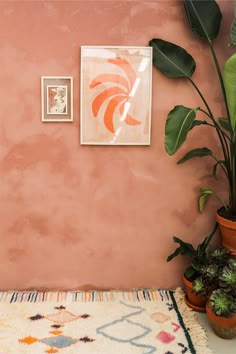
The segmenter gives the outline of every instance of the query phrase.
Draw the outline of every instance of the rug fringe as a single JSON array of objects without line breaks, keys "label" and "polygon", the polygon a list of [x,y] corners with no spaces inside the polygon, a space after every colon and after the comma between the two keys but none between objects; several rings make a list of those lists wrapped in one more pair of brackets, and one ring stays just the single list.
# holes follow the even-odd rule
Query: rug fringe
[{"label": "rug fringe", "polygon": [[208,339],[207,335],[205,331],[199,322],[197,318],[196,314],[191,308],[186,305],[185,300],[185,294],[182,288],[177,288],[174,294],[178,308],[181,314],[184,319],[185,326],[186,326],[190,335],[197,354],[214,354],[212,350],[208,347]]},{"label": "rug fringe", "polygon": [[164,298],[169,295],[167,290],[153,289],[133,289],[129,291],[118,291],[114,290],[108,291],[45,291],[12,291],[0,292],[0,302],[9,303],[36,302],[60,302],[64,301],[77,302],[102,302],[121,301],[119,300],[128,301],[130,300],[135,302],[144,301],[155,301],[161,297]]}]

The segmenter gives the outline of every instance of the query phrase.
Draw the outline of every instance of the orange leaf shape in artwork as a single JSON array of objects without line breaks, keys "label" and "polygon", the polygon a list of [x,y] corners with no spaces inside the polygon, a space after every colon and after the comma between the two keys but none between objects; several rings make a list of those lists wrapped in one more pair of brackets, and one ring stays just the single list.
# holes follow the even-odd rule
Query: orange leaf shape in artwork
[{"label": "orange leaf shape in artwork", "polygon": [[127,96],[127,95],[124,90],[120,88],[117,86],[113,87],[108,88],[110,89],[105,90],[97,96],[95,98],[92,103],[92,109],[94,117],[97,117],[99,111],[103,103],[110,97],[116,95],[122,94],[126,95],[123,97]]},{"label": "orange leaf shape in artwork", "polygon": [[[121,117],[124,112],[125,104],[129,100],[131,91],[134,86],[136,79],[136,73],[131,64],[125,59],[120,57],[113,58],[107,59],[108,62],[117,66],[123,71],[125,76],[118,74],[102,74],[95,77],[91,82],[89,86],[90,88],[94,88],[103,83],[108,83],[117,84],[117,86],[113,86],[106,89],[97,95],[94,99],[92,103],[92,110],[94,117],[97,117],[100,110],[105,101],[109,99],[109,101],[107,104],[104,115],[104,126],[112,133],[116,132],[115,131],[113,122],[115,111],[119,106],[119,112],[121,115]],[[135,119],[127,113],[125,117],[122,121],[128,125],[138,125],[142,122]]]},{"label": "orange leaf shape in artwork", "polygon": [[106,82],[110,82],[120,84],[118,85],[124,86],[129,92],[129,83],[125,78],[120,75],[114,74],[103,74],[99,75],[90,83],[89,88],[93,88],[97,86]]},{"label": "orange leaf shape in artwork", "polygon": [[[140,125],[141,123],[142,122],[135,119],[131,116],[128,114],[127,113],[125,118],[124,121],[127,125]],[[120,106],[120,110],[119,108],[121,114],[125,113],[124,112],[125,102]]]},{"label": "orange leaf shape in artwork", "polygon": [[129,80],[130,84],[130,92],[132,88],[136,79],[136,74],[133,68],[129,62],[125,59],[118,57],[114,59],[108,59],[108,62],[112,63],[120,67],[126,74]]},{"label": "orange leaf shape in artwork", "polygon": [[121,102],[126,98],[123,96],[116,96],[110,100],[105,111],[104,118],[104,123],[107,129],[112,133],[114,133],[115,132],[113,122],[113,118],[116,107],[118,106],[120,102]]}]

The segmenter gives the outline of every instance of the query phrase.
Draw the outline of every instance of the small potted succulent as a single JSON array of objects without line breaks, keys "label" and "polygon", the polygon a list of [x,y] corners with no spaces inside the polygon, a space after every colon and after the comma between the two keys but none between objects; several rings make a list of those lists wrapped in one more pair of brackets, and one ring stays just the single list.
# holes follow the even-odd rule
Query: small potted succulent
[{"label": "small potted succulent", "polygon": [[208,297],[208,300],[206,306],[207,315],[210,323],[215,333],[220,337],[226,339],[230,339],[236,337],[236,257],[231,255],[228,251],[223,248],[219,248],[209,253],[207,263],[199,269],[200,276],[196,278],[193,284],[193,290],[196,294]]},{"label": "small potted succulent", "polygon": [[210,252],[210,242],[217,229],[218,225],[216,222],[213,230],[204,239],[195,249],[190,243],[186,242],[175,236],[173,236],[173,242],[180,244],[172,254],[168,256],[167,261],[168,262],[174,258],[179,255],[185,256],[191,258],[191,264],[186,268],[184,273],[183,280],[185,286],[186,294],[185,300],[188,306],[196,311],[200,312],[204,312],[206,311],[205,307],[207,298],[204,294],[198,294],[193,291],[193,282],[201,276],[200,270],[208,264],[208,259]]}]

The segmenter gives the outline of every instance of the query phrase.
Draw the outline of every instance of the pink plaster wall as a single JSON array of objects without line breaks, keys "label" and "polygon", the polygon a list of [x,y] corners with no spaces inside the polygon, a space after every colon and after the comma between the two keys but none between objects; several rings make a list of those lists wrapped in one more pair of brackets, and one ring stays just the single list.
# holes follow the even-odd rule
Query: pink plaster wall
[{"label": "pink plaster wall", "polygon": [[[0,289],[59,289],[159,287],[171,288],[181,284],[181,275],[186,263],[181,258],[167,265],[166,257],[175,248],[171,238],[174,234],[196,244],[212,227],[217,204],[211,203],[203,215],[198,215],[196,200],[197,192],[200,187],[212,185],[210,174],[211,160],[196,160],[179,167],[176,162],[188,149],[207,144],[217,151],[217,139],[203,128],[192,131],[188,141],[179,154],[171,158],[164,152],[164,127],[167,113],[174,105],[182,103],[188,106],[197,106],[200,100],[187,82],[169,80],[153,69],[152,143],[150,147],[123,147],[79,146],[79,105],[80,45],[124,45],[145,46],[155,36],[183,45],[194,57],[198,66],[195,79],[219,116],[224,115],[219,88],[206,46],[187,30],[182,1],[177,0],[167,1],[109,1],[0,1],[0,146],[0,235],[1,239],[0,256]],[[69,75],[74,77],[74,123],[41,123],[40,79],[43,75],[54,76]],[[227,55],[229,25],[232,19],[233,1],[220,1],[220,5],[224,16],[221,34],[215,43],[222,64]],[[223,188],[221,179],[216,185]]]}]

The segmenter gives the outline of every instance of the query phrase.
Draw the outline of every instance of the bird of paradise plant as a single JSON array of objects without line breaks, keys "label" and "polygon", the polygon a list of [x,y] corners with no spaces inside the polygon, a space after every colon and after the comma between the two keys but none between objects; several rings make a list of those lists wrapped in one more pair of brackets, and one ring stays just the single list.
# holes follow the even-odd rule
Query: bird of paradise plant
[{"label": "bird of paradise plant", "polygon": [[107,83],[111,83],[115,84],[104,90],[95,97],[92,103],[92,111],[95,118],[98,117],[99,112],[104,103],[108,100],[104,114],[104,125],[111,133],[115,133],[114,121],[114,114],[118,108],[120,116],[120,121],[125,123],[128,125],[137,125],[141,124],[141,121],[137,120],[127,113],[130,105],[129,100],[132,95],[132,91],[135,85],[137,77],[136,73],[131,64],[125,59],[120,57],[113,58],[107,59],[107,62],[115,65],[119,68],[124,72],[124,76],[117,74],[101,74],[94,78],[90,84],[90,88],[92,89],[102,84]]},{"label": "bird of paradise plant", "polygon": [[[222,207],[217,212],[225,218],[236,221],[236,53],[233,53],[228,59],[225,64],[222,72],[221,72],[216,53],[213,46],[213,41],[218,35],[220,29],[222,14],[216,0],[184,0],[183,2],[189,25],[193,33],[197,35],[202,39],[207,41],[212,56],[222,93],[222,100],[225,106],[226,116],[218,118],[214,115],[209,103],[197,85],[192,78],[196,68],[196,64],[192,56],[183,48],[175,44],[159,39],[152,39],[149,44],[153,49],[153,63],[156,68],[169,77],[174,78],[186,78],[190,84],[194,87],[201,99],[203,106],[191,108],[181,105],[177,105],[169,112],[166,123],[165,130],[165,147],[168,154],[172,155],[176,153],[185,141],[191,129],[195,129],[199,126],[204,126],[216,132],[219,140],[222,152],[223,158],[218,158],[208,147],[202,147],[196,148],[190,151],[176,163],[180,164],[196,157],[211,157],[214,162],[212,170],[213,177],[217,178],[218,172],[218,168],[221,168],[226,178],[228,186],[228,200],[226,203],[212,188],[203,188],[200,190],[199,209],[202,213],[209,196],[214,196],[222,203]],[[231,47],[236,47],[236,20],[234,19],[231,29],[231,36],[232,40]],[[200,120],[196,118],[199,111],[207,118]],[[236,6],[235,8],[235,18],[236,16]]]}]

